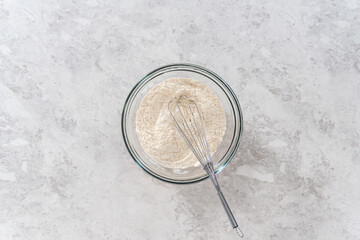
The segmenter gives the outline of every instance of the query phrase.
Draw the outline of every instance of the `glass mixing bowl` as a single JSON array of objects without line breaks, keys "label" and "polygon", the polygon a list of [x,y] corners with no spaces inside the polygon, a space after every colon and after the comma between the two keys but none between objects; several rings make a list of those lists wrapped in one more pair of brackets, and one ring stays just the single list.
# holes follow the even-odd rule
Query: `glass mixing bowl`
[{"label": "glass mixing bowl", "polygon": [[226,131],[222,142],[217,149],[212,158],[216,172],[221,171],[230,161],[236,152],[238,148],[243,126],[242,114],[239,102],[235,94],[226,82],[219,76],[213,72],[202,67],[191,64],[173,64],[158,68],[146,75],[143,79],[139,81],[131,91],[125,102],[122,115],[122,132],[125,144],[131,156],[140,167],[148,173],[157,178],[168,182],[177,183],[193,183],[207,178],[207,174],[203,169],[201,165],[196,167],[191,167],[184,169],[176,169],[164,167],[149,157],[143,149],[138,139],[136,132],[136,114],[142,99],[153,87],[164,80],[174,77],[181,77],[188,78],[202,82],[214,92],[218,97],[223,107],[226,117]]}]

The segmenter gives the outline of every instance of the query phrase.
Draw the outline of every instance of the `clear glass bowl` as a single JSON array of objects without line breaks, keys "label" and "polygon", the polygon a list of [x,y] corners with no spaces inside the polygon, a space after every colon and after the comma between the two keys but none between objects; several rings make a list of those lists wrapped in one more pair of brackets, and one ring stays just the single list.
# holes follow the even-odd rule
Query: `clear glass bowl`
[{"label": "clear glass bowl", "polygon": [[221,171],[230,161],[236,152],[238,148],[243,126],[242,114],[239,102],[235,94],[226,82],[219,76],[213,72],[202,67],[191,64],[173,64],[158,68],[146,75],[143,79],[139,81],[131,91],[125,102],[122,115],[122,132],[125,144],[130,154],[137,164],[148,173],[157,178],[168,182],[177,183],[193,183],[205,179],[207,176],[201,165],[197,167],[191,167],[184,169],[176,169],[164,167],[153,160],[145,153],[138,139],[136,132],[136,113],[143,98],[149,90],[162,81],[174,77],[179,77],[190,78],[202,82],[214,92],[218,97],[224,109],[226,117],[226,131],[222,142],[213,156],[213,161],[216,172]]}]

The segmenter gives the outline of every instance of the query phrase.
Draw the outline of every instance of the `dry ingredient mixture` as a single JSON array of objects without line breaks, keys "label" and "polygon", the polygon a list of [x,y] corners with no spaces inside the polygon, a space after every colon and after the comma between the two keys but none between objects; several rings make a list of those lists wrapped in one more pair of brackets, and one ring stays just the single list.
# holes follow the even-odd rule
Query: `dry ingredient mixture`
[{"label": "dry ingredient mixture", "polygon": [[160,83],[150,90],[142,100],[136,116],[136,132],[143,148],[148,155],[154,160],[165,167],[172,168],[185,168],[200,165],[197,160],[176,128],[168,109],[168,101],[185,94],[189,99],[196,101],[202,115],[204,123],[210,151],[213,154],[222,141],[226,127],[226,119],[224,111],[218,97],[204,84],[198,81],[186,78],[170,78]]}]

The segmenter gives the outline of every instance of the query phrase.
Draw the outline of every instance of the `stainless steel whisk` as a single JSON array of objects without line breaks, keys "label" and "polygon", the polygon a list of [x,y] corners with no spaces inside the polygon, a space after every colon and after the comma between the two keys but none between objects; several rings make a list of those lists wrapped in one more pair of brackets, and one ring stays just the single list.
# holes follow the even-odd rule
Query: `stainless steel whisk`
[{"label": "stainless steel whisk", "polygon": [[181,135],[195,156],[201,164],[209,176],[215,187],[222,204],[228,216],[233,228],[236,229],[237,233],[242,239],[244,235],[242,231],[239,227],[230,209],[218,183],[213,165],[212,159],[209,148],[204,125],[203,119],[200,112],[198,107],[195,101],[189,99],[185,96],[181,96],[174,100],[169,102],[168,108],[178,130]]}]

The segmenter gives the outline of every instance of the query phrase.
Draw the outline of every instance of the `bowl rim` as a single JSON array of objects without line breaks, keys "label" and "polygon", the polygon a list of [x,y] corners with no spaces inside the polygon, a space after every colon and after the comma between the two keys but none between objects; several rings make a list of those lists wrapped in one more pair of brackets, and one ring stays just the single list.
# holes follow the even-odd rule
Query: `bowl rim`
[{"label": "bowl rim", "polygon": [[231,95],[235,103],[235,105],[238,110],[240,123],[239,126],[240,130],[238,135],[236,139],[235,147],[226,160],[216,171],[217,174],[224,168],[225,168],[232,159],[236,153],[239,147],[242,134],[243,130],[243,117],[242,110],[240,104],[236,95],[232,89],[219,75],[212,71],[208,69],[198,65],[189,63],[176,63],[164,65],[155,69],[147,74],[138,82],[134,86],[129,93],[124,103],[122,112],[121,121],[121,129],[124,143],[128,152],[137,165],[151,176],[168,183],[179,184],[189,184],[199,182],[209,177],[208,174],[198,179],[183,182],[181,181],[172,180],[168,178],[163,178],[150,171],[143,166],[139,162],[130,149],[128,141],[126,136],[125,123],[126,122],[125,115],[126,109],[128,108],[130,99],[135,91],[141,83],[145,81],[148,77],[155,73],[164,69],[175,67],[188,67],[198,69],[212,75],[219,81],[224,85]]}]

